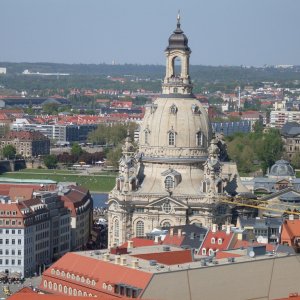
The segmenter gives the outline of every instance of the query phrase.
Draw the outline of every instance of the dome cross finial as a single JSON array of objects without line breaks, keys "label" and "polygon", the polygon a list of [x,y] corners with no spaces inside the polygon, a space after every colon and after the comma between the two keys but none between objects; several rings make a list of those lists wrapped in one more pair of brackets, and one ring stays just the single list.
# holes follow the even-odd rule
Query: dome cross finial
[{"label": "dome cross finial", "polygon": [[180,14],[180,10],[178,10],[177,19],[177,27],[180,27],[180,18],[181,20]]}]

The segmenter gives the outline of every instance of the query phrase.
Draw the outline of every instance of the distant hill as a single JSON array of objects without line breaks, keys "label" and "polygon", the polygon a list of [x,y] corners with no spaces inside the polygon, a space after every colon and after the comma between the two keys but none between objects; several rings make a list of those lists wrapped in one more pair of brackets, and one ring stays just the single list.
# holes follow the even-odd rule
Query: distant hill
[{"label": "distant hill", "polygon": [[[24,70],[28,70],[32,72],[49,73],[69,73],[72,75],[121,76],[131,75],[136,77],[143,78],[160,79],[164,77],[165,67],[161,65],[139,65],[127,64],[121,65],[99,64],[69,64],[47,63],[16,63],[0,62],[0,67],[7,67],[7,74],[21,74]],[[199,82],[213,82],[217,81],[224,82],[234,82],[236,81],[244,83],[256,81],[300,80],[300,66],[296,66],[292,68],[273,68],[275,67],[258,68],[252,67],[248,68],[237,66],[214,66],[192,65],[190,69],[192,79]]]}]

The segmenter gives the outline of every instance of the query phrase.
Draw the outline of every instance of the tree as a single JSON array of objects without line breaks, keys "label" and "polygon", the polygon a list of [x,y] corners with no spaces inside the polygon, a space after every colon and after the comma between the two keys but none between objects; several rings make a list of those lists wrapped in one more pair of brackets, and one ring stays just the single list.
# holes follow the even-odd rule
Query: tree
[{"label": "tree", "polygon": [[74,143],[72,146],[71,150],[71,154],[77,157],[77,158],[83,153],[83,149],[82,148],[78,143]]},{"label": "tree", "polygon": [[52,154],[53,155],[49,154],[51,155],[46,155],[44,158],[44,162],[45,166],[49,169],[55,169],[57,166],[58,161],[56,156]]},{"label": "tree", "polygon": [[111,165],[117,168],[119,164],[119,161],[121,157],[122,153],[122,148],[120,144],[119,146],[113,149],[110,149],[110,150],[107,155],[107,159]]},{"label": "tree", "polygon": [[300,152],[298,152],[294,154],[291,160],[291,163],[295,169],[299,169],[300,167]]},{"label": "tree", "polygon": [[6,145],[4,148],[3,146],[2,153],[5,158],[11,159],[15,157],[16,153],[16,148],[12,145]]}]

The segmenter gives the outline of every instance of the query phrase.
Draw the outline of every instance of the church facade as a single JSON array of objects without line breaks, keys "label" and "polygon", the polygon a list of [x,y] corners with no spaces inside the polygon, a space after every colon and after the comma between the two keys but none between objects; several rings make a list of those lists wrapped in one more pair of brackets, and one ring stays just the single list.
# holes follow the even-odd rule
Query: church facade
[{"label": "church facade", "polygon": [[[210,122],[206,112],[199,101],[195,97],[192,92],[192,84],[189,72],[189,62],[191,51],[188,45],[188,40],[181,28],[179,16],[176,29],[170,37],[168,45],[165,51],[166,57],[166,72],[162,87],[162,95],[146,108],[145,116],[140,129],[138,151],[135,151],[129,137],[126,138],[119,166],[119,175],[116,180],[116,185],[109,195],[108,206],[108,246],[119,245],[133,237],[141,237],[158,227],[165,227],[197,223],[208,227],[213,223],[223,224],[231,221],[231,212],[229,207],[220,201],[225,195],[248,191],[241,184],[235,164],[228,162],[221,162],[219,158],[220,154],[219,141],[213,136]],[[175,64],[180,61],[179,69]]]}]

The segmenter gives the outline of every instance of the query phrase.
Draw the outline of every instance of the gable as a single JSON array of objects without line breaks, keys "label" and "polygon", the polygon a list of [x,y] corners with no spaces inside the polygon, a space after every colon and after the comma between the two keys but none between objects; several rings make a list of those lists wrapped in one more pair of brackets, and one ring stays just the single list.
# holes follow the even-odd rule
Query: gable
[{"label": "gable", "polygon": [[159,207],[163,205],[163,204],[168,202],[174,206],[174,208],[180,208],[187,209],[188,207],[188,206],[184,204],[181,200],[176,199],[170,196],[165,196],[165,197],[155,200],[146,206],[148,208],[155,207]]}]

